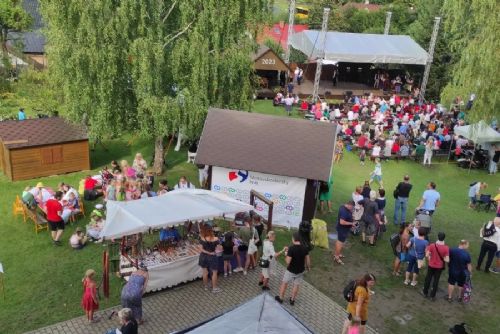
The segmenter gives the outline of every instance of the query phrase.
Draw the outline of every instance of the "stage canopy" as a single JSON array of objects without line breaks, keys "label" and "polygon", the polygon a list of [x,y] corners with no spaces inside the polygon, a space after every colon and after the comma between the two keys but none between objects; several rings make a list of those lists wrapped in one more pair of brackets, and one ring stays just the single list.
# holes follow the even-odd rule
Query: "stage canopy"
[{"label": "stage canopy", "polygon": [[[363,34],[359,33],[327,32],[325,44],[325,60],[336,62],[400,64],[408,64],[425,65],[429,56],[427,52],[418,45],[411,37],[402,35]],[[315,59],[319,57],[320,51],[319,31],[315,30],[306,30],[291,36],[291,45],[302,52],[310,59]]]},{"label": "stage canopy", "polygon": [[100,236],[104,238],[116,238],[128,235],[147,232],[150,229],[158,228],[177,225],[189,220],[192,221],[209,219],[251,210],[254,208],[251,205],[232,199],[223,194],[211,192],[207,190],[196,189],[194,190],[178,190],[170,192],[166,195],[131,201],[122,202],[118,201],[107,201],[107,211],[106,222]]},{"label": "stage canopy", "polygon": [[186,333],[192,334],[205,333],[232,334],[287,334],[291,333],[298,334],[308,334],[312,332],[303,325],[290,313],[282,306],[275,301],[273,297],[266,293],[264,293],[228,312],[205,323],[183,331],[177,332],[177,334]]},{"label": "stage canopy", "polygon": [[455,127],[454,131],[456,135],[460,135],[472,141],[477,144],[493,143],[500,142],[500,133],[496,131],[484,121],[480,121],[479,123],[470,125]]}]

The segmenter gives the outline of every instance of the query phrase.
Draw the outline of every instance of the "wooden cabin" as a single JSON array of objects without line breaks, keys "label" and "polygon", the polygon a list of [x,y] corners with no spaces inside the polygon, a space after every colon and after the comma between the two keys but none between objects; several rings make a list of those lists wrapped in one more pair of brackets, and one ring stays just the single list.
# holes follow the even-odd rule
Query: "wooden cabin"
[{"label": "wooden cabin", "polygon": [[41,118],[0,122],[0,170],[12,181],[28,179],[90,169],[89,144],[85,128],[71,123],[59,117]]}]

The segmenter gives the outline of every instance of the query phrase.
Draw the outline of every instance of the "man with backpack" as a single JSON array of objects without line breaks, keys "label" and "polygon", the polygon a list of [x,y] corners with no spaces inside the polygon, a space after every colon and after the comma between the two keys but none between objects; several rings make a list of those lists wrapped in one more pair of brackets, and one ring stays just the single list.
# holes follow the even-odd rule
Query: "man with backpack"
[{"label": "man with backpack", "polygon": [[[449,247],[444,243],[445,236],[445,232],[438,232],[438,239],[436,242],[429,245],[426,250],[426,256],[428,259],[428,268],[427,273],[425,278],[424,287],[422,293],[426,299],[428,296],[434,302],[439,282],[440,276],[445,267],[445,263],[449,263]],[[432,289],[428,295],[431,284],[432,281]]]},{"label": "man with backpack", "polygon": [[453,293],[455,289],[455,285],[458,285],[458,302],[462,302],[462,297],[465,283],[469,274],[469,277],[472,269],[470,255],[468,251],[469,246],[469,242],[466,240],[460,240],[458,247],[450,249],[449,256],[450,257],[449,264],[448,291],[448,295],[444,297],[450,304],[453,300]]},{"label": "man with backpack", "polygon": [[498,239],[500,238],[500,217],[496,217],[494,220],[487,223],[481,228],[480,235],[483,239],[483,242],[481,246],[480,252],[477,263],[476,270],[480,271],[483,260],[486,254],[488,254],[486,264],[484,269],[485,273],[488,273],[494,257],[497,250]]}]

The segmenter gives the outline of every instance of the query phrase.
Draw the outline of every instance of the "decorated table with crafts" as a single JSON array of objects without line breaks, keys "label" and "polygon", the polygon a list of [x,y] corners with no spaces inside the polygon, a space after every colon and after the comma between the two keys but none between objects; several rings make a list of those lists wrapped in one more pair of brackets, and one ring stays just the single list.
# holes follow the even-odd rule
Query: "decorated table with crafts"
[{"label": "decorated table with crafts", "polygon": [[135,258],[122,251],[120,259],[120,275],[127,280],[131,273],[136,270],[135,263],[139,261],[147,267],[149,274],[149,278],[146,289],[146,292],[156,291],[175,286],[181,283],[189,282],[202,277],[202,270],[198,263],[199,254],[201,250],[201,246],[196,239],[192,238],[176,242],[168,241],[161,241],[152,247],[145,248],[144,254],[139,257]]}]

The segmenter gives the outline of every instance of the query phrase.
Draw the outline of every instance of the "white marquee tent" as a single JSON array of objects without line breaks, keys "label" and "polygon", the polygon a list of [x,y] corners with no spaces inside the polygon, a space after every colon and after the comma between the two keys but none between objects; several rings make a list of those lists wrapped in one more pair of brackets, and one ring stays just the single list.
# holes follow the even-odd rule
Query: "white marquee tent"
[{"label": "white marquee tent", "polygon": [[263,293],[255,298],[216,318],[198,326],[193,329],[184,330],[176,333],[200,334],[205,333],[232,334],[236,333],[241,334],[287,334],[291,333],[298,334],[308,334],[313,333],[300,322],[271,296],[267,293]]},{"label": "white marquee tent", "polygon": [[[425,65],[429,57],[428,53],[417,44],[411,37],[402,35],[362,34],[358,33],[330,32],[326,33],[324,60],[338,62],[365,63],[379,63],[408,64]],[[291,45],[302,52],[311,59],[317,59],[321,53],[319,39],[320,30],[305,30],[290,37]]]},{"label": "white marquee tent", "polygon": [[456,127],[454,130],[455,134],[460,135],[472,141],[477,144],[494,143],[500,142],[500,133],[496,131],[484,121],[479,121],[481,122],[475,124],[463,126]]},{"label": "white marquee tent", "polygon": [[151,229],[177,225],[189,220],[193,221],[205,219],[209,219],[251,210],[254,208],[251,205],[232,199],[223,194],[211,192],[207,190],[196,189],[194,190],[177,190],[162,196],[154,197],[132,201],[123,202],[115,201],[108,201],[106,222],[100,236],[106,238],[115,238],[138,233],[143,233]]}]

